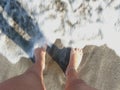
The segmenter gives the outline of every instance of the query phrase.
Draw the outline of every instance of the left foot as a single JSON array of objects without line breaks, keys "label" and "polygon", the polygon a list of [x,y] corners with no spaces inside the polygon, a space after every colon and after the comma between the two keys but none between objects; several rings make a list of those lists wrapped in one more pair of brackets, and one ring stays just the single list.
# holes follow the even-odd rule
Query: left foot
[{"label": "left foot", "polygon": [[43,71],[45,68],[45,60],[46,50],[46,46],[45,48],[41,47],[43,48],[36,48],[35,51],[35,64],[39,65],[41,67],[37,67],[39,68]]}]

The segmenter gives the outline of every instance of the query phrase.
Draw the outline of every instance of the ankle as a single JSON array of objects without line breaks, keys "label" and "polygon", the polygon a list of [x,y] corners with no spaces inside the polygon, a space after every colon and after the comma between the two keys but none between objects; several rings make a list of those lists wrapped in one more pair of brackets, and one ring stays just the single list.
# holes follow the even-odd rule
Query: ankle
[{"label": "ankle", "polygon": [[77,70],[74,68],[67,68],[66,73],[65,72],[66,76],[74,74],[77,74]]},{"label": "ankle", "polygon": [[78,79],[79,79],[77,71],[73,68],[71,68],[67,70],[66,73],[66,80],[70,82],[71,81]]}]

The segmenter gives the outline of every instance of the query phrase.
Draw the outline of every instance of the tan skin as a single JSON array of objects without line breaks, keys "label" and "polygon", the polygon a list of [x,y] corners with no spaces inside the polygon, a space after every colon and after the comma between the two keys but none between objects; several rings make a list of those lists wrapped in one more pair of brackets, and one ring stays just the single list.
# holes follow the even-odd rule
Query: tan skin
[{"label": "tan skin", "polygon": [[77,70],[78,68],[83,55],[82,49],[76,48],[71,50],[69,63],[67,67],[66,74],[66,81],[65,90],[96,90],[96,89],[91,87],[84,82],[83,80],[79,79]]},{"label": "tan skin", "polygon": [[[45,59],[46,49],[44,48],[39,48],[35,49],[35,59],[36,61],[34,65],[30,68],[23,74],[19,76],[12,78],[0,84],[0,90],[46,90],[43,78],[43,73],[45,66]],[[68,64],[66,72],[66,79],[67,79],[66,81],[65,90],[97,90],[93,88],[92,88],[86,84],[81,80],[78,77],[77,69],[79,65],[82,58],[82,56],[83,54],[81,49],[75,48],[77,49],[72,49],[71,51],[69,64]]]}]

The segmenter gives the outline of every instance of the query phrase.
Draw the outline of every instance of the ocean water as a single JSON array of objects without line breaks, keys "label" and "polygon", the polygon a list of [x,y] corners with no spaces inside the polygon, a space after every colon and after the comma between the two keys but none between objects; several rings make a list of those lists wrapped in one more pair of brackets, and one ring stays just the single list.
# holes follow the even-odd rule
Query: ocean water
[{"label": "ocean water", "polygon": [[13,63],[15,63],[22,57],[32,57],[34,52],[34,48],[43,46],[46,42],[48,45],[52,45],[57,38],[61,39],[65,47],[77,47],[82,48],[87,45],[96,45],[98,46],[106,44],[111,49],[115,50],[116,54],[120,56],[120,44],[119,40],[120,36],[120,1],[118,0],[0,0],[0,53],[2,53],[7,59]]}]

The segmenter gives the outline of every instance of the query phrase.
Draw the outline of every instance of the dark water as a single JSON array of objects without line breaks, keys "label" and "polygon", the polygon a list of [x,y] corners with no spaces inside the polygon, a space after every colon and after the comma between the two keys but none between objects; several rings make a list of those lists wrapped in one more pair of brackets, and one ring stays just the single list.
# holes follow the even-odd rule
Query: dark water
[{"label": "dark water", "polygon": [[[18,33],[15,27],[16,26],[12,27],[11,27],[4,17],[2,11],[0,14],[0,28],[2,32],[3,33],[10,39],[20,47],[27,53],[33,62],[34,62],[34,59],[32,53],[34,52],[32,51],[34,46],[37,43],[41,43],[41,45],[44,41],[42,40],[45,40],[44,34],[41,31],[39,25],[34,21],[35,20],[30,17],[28,13],[21,5],[17,0],[0,0],[0,5],[7,14],[9,18],[10,16],[14,21],[14,23],[15,21],[17,25],[18,24],[20,28],[23,28],[21,29],[31,37],[29,38],[31,39],[27,40],[20,35],[20,33]],[[70,48],[66,48],[60,49],[55,45],[53,43],[52,47],[49,47],[48,45],[47,51],[50,55],[60,66],[63,70],[64,72],[66,69],[67,65],[69,61],[68,62],[69,58]]]}]

